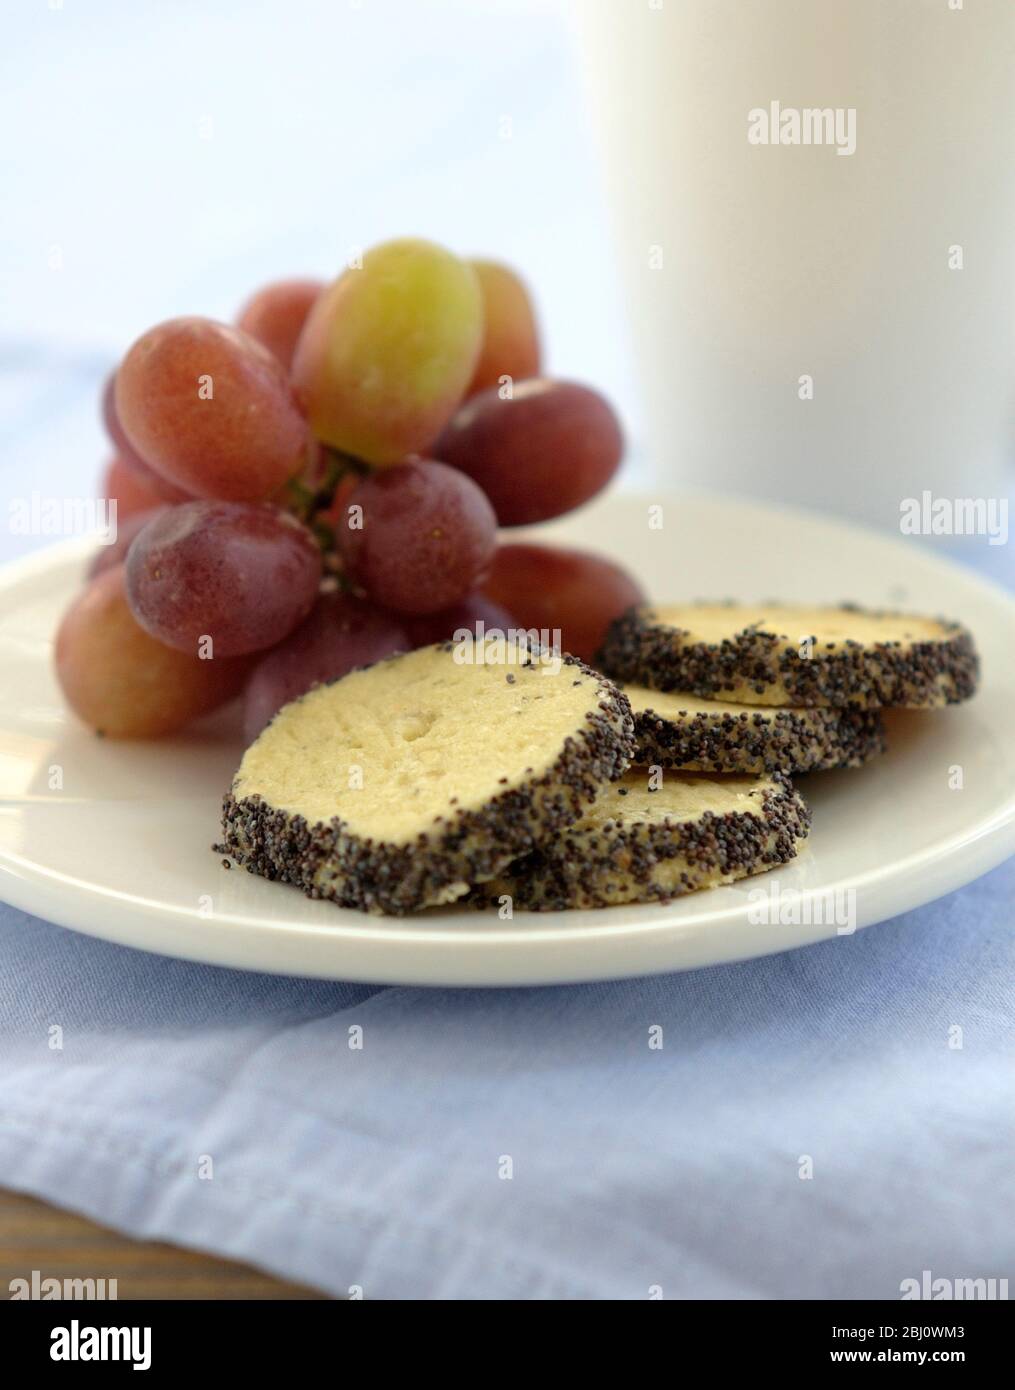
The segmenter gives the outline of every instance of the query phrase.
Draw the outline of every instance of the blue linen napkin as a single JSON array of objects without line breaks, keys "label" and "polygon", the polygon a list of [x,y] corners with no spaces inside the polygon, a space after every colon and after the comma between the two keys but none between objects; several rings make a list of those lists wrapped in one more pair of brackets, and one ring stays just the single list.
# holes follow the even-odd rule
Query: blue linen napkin
[{"label": "blue linen napkin", "polygon": [[774,958],[649,979],[560,988],[462,991],[372,987],[272,977],[185,963],[85,938],[6,908],[0,916],[0,1184],[34,1193],[141,1237],[158,1237],[239,1258],[343,1297],[479,1298],[898,1297],[907,1278],[1015,1278],[1015,940],[1011,928],[1015,865],[1011,861],[962,891],[887,924]]}]

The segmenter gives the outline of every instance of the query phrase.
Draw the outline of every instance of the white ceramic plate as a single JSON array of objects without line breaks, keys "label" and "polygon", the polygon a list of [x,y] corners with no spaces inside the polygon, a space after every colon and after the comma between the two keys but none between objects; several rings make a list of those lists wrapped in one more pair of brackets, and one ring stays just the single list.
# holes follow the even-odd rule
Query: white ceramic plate
[{"label": "white ceramic plate", "polygon": [[[957,617],[973,629],[984,660],[984,684],[974,702],[935,713],[891,716],[889,755],[862,770],[810,775],[799,782],[815,812],[812,837],[801,858],[775,873],[659,906],[517,916],[509,923],[474,911],[433,911],[414,919],[376,919],[307,899],[292,889],[223,867],[209,847],[217,837],[220,800],[242,753],[234,719],[227,711],[182,737],[150,744],[99,741],[77,724],[62,703],[51,669],[52,637],[91,547],[67,542],[0,573],[0,898],[75,930],[129,945],[202,961],[279,973],[396,983],[496,985],[577,981],[689,968],[782,950],[836,934],[849,908],[857,926],[871,925],[957,888],[1002,861],[1015,847],[1015,605],[1004,593],[907,542],[789,511],[695,497],[663,499],[663,528],[648,527],[648,500],[623,497],[603,500],[540,535],[616,556],[660,599],[704,597],[838,602],[847,599]],[[777,884],[781,913],[759,906],[755,890]]]}]

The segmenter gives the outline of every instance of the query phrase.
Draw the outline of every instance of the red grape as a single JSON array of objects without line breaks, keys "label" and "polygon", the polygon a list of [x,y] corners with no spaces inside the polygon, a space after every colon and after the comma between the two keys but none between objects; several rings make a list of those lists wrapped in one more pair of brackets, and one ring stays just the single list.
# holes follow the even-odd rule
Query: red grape
[{"label": "red grape", "polygon": [[483,300],[484,330],[479,359],[466,394],[471,396],[491,386],[499,385],[504,375],[518,382],[537,375],[540,369],[540,348],[534,312],[526,286],[511,269],[496,262],[473,260],[471,264],[478,278]]},{"label": "red grape", "polygon": [[349,494],[345,517],[336,528],[336,541],[350,578],[378,604],[405,613],[432,613],[455,604],[471,591],[485,571],[496,545],[496,520],[490,504],[479,487],[460,472],[435,461],[415,460],[380,471],[362,480]]},{"label": "red grape", "polygon": [[485,632],[495,629],[505,632],[517,625],[511,615],[503,608],[480,593],[473,593],[452,607],[435,613],[416,615],[403,615],[404,626],[414,648],[451,640],[455,632],[462,629],[468,629],[475,633],[479,622],[483,623]]},{"label": "red grape", "polygon": [[123,457],[123,463],[126,469],[134,475],[138,482],[162,502],[173,504],[185,502],[193,499],[194,494],[186,491],[165,479],[143,461],[138,455],[132,453]]},{"label": "red grape", "polygon": [[291,366],[295,347],[310,309],[326,285],[322,281],[306,279],[293,279],[269,284],[256,293],[245,305],[237,319],[238,326],[268,348],[288,372]]},{"label": "red grape", "polygon": [[290,636],[261,660],[250,678],[244,701],[244,734],[249,745],[283,705],[303,694],[317,683],[337,679],[356,667],[368,665],[395,652],[408,650],[411,644],[397,619],[348,594],[322,594],[308,617]]},{"label": "red grape", "polygon": [[55,651],[56,672],[67,701],[78,716],[98,732],[113,738],[150,738],[175,731],[192,718],[209,711],[237,694],[250,667],[247,659],[203,659],[169,648],[143,631],[130,612],[124,590],[124,567],[120,565],[107,570],[93,579],[66,612],[57,635]]},{"label": "red grape", "polygon": [[132,446],[117,416],[115,402],[115,391],[116,371],[109,374],[103,389],[102,404],[102,417],[108,436],[115,446],[122,467],[134,476],[138,483],[160,501],[177,502],[188,500],[192,496],[162,477],[144,461]]},{"label": "red grape", "polygon": [[143,528],[166,508],[158,506],[122,517],[118,503],[116,536],[111,544],[101,546],[92,561],[88,571],[88,577],[93,577],[125,561],[127,553],[134,538]]},{"label": "red grape", "polygon": [[164,505],[163,499],[144,482],[118,455],[109,461],[100,484],[100,496],[117,502],[117,518],[120,523],[129,517]]},{"label": "red grape", "polygon": [[632,606],[646,601],[640,585],[615,563],[598,556],[579,551],[532,544],[509,544],[498,548],[483,592],[514,615],[520,627],[561,632],[561,649],[592,662],[612,620]]},{"label": "red grape", "polygon": [[135,618],[150,635],[184,652],[201,653],[210,637],[215,656],[229,657],[266,648],[281,640],[306,616],[315,601],[321,574],[321,554],[312,534],[291,514],[266,504],[193,501],[168,510],[142,530],[130,547],[126,565],[128,598]]},{"label": "red grape", "polygon": [[492,387],[462,406],[431,450],[432,455],[470,475],[489,496],[501,526],[525,525],[556,517],[584,503],[602,489],[617,471],[624,445],[619,424],[611,406],[597,392],[577,384],[540,378],[515,384],[510,399]]},{"label": "red grape", "polygon": [[115,385],[117,373],[115,369],[108,375],[104,384],[101,400],[101,414],[103,423],[110,440],[116,447],[118,454],[122,459],[135,453],[133,448],[123,429],[116,412],[115,399]]},{"label": "red grape", "polygon": [[308,452],[308,429],[294,399],[284,368],[265,347],[240,329],[196,317],[173,319],[146,332],[128,351],[116,375],[115,411],[134,451],[159,474],[186,491],[199,497],[251,502],[264,500],[302,468]]}]

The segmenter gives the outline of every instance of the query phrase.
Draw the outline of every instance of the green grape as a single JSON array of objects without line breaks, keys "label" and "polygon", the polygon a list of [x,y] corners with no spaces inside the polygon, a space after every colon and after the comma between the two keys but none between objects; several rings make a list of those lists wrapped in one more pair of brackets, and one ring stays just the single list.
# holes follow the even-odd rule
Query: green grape
[{"label": "green grape", "polygon": [[314,303],[296,349],[292,370],[292,381],[315,435],[326,444],[379,466],[396,463],[430,443],[451,417],[473,375],[483,335],[482,298],[475,270],[451,253],[427,241],[408,239],[381,244],[364,255],[362,268],[348,270]]}]

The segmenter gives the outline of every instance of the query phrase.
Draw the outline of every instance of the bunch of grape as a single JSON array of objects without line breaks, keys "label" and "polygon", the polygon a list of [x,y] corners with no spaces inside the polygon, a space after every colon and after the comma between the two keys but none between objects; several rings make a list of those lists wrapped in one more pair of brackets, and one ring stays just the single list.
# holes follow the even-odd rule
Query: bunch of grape
[{"label": "bunch of grape", "polygon": [[406,239],[375,247],[330,285],[302,279],[271,284],[253,297],[233,327],[195,316],[154,326],[135,342],[105,386],[101,410],[115,453],[105,476],[104,494],[118,503],[118,539],[101,551],[57,635],[56,668],[69,704],[95,729],[115,738],[164,734],[244,691],[246,737],[252,739],[282,704],[321,682],[398,651],[444,639],[472,624],[560,630],[564,648],[591,659],[611,618],[643,597],[637,585],[615,565],[593,555],[535,544],[498,544],[498,529],[548,520],[582,504],[605,486],[619,466],[623,439],[613,410],[600,395],[583,386],[542,376],[537,326],[528,293],[513,271],[497,263],[464,260],[429,242]]}]

